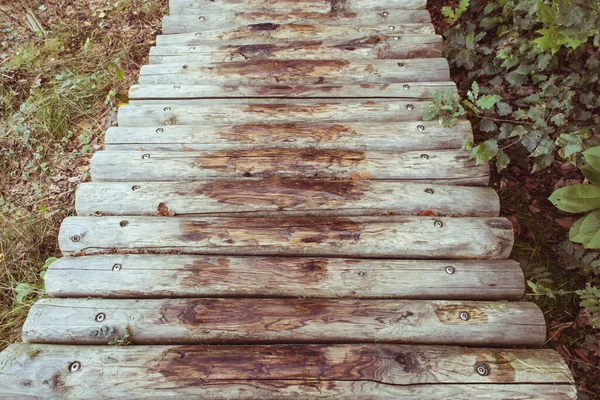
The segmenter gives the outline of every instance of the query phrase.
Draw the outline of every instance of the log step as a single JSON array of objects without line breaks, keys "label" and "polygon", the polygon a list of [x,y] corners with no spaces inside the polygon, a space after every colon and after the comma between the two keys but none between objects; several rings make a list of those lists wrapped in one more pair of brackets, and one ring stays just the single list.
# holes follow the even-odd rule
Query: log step
[{"label": "log step", "polygon": [[245,216],[263,217],[286,216],[360,216],[392,214],[397,215],[416,215],[423,214],[446,216],[468,216],[491,217],[499,215],[499,197],[492,188],[377,181],[337,181],[270,179],[257,181],[158,182],[105,182],[83,183],[79,185],[76,198],[76,208],[78,215],[152,215]]},{"label": "log step", "polygon": [[213,30],[167,35],[157,35],[156,40],[156,45],[165,47],[170,46],[193,46],[205,44],[221,44],[225,42],[231,44],[263,44],[301,41],[344,40],[364,40],[372,37],[385,36],[387,40],[395,40],[394,36],[410,36],[435,35],[435,29],[431,23],[409,23],[354,26],[348,26],[292,24],[265,23],[263,24],[253,24],[235,28],[224,28]]},{"label": "log step", "polygon": [[[222,90],[227,91],[228,87],[239,85],[255,86],[266,85],[280,86],[291,85],[320,85],[327,86],[354,85],[359,88],[361,83],[366,85],[405,84],[419,82],[429,83],[436,82],[444,82],[443,88],[451,87],[448,61],[443,58],[432,58],[428,59],[389,60],[265,60],[200,64],[179,63],[146,65],[142,66],[138,83],[145,85],[204,85],[202,84],[225,86]],[[362,97],[369,97],[366,92]]]},{"label": "log step", "polygon": [[546,328],[544,317],[540,309],[533,303],[510,303],[463,301],[397,300],[268,299],[225,298],[195,298],[191,299],[42,299],[33,306],[23,327],[23,340],[27,343],[60,344],[108,344],[115,336],[122,337],[129,331],[132,344],[191,344],[362,343],[398,343],[477,346],[541,346],[545,340]]},{"label": "log step", "polygon": [[120,107],[118,117],[119,127],[170,125],[239,124],[304,123],[321,123],[354,122],[370,123],[377,122],[414,122],[421,121],[423,115],[432,102],[428,100],[373,99],[206,99],[189,100],[154,101],[150,100],[136,100],[127,105]]},{"label": "log step", "polygon": [[263,218],[181,217],[70,217],[64,220],[59,235],[59,243],[63,254],[82,253],[90,254],[115,250],[123,252],[151,251],[156,252],[181,252],[194,254],[268,255],[379,258],[486,259],[506,259],[510,254],[514,239],[512,224],[506,218],[471,218],[383,216],[379,217],[296,217],[267,219]]},{"label": "log step", "polygon": [[195,62],[199,63],[235,61],[252,61],[268,59],[277,60],[301,59],[314,60],[388,59],[425,58],[433,58],[442,56],[442,37],[437,35],[386,36],[382,35],[375,35],[356,39],[320,40],[280,42],[266,39],[262,39],[259,43],[249,41],[245,43],[217,42],[209,44],[190,46],[159,46],[150,48],[150,63],[154,64]]},{"label": "log step", "polygon": [[0,396],[4,398],[88,399],[111,398],[197,398],[218,400],[293,399],[387,399],[396,398],[420,400],[425,399],[576,399],[576,390],[567,367],[559,355],[551,350],[495,350],[437,346],[373,345],[169,346],[137,346],[131,347],[101,346],[30,345],[18,344],[11,346],[0,355],[0,365],[6,366],[0,371]]},{"label": "log step", "polygon": [[50,265],[45,277],[46,292],[53,297],[149,298],[186,297],[248,297],[303,298],[391,298],[453,300],[519,300],[524,295],[525,287],[523,274],[519,264],[511,260],[477,261],[406,260],[301,258],[202,256],[164,255],[114,255],[79,257],[64,257]]},{"label": "log step", "polygon": [[467,120],[460,120],[452,127],[442,127],[437,121],[391,122],[379,122],[374,130],[373,124],[356,122],[338,123],[266,124],[213,125],[126,127],[112,127],[107,130],[105,137],[105,150],[193,151],[271,149],[276,148],[296,149],[305,148],[359,150],[400,151],[453,149],[461,148],[465,140],[473,140],[471,125]]},{"label": "log step", "polygon": [[427,0],[379,0],[375,2],[371,0],[345,0],[341,1],[321,0],[243,0],[224,0],[217,2],[210,0],[169,0],[170,15],[186,15],[210,12],[217,10],[241,13],[256,12],[270,12],[283,14],[292,13],[311,13],[315,12],[327,14],[330,18],[335,19],[346,14],[359,13],[370,11],[409,10],[425,9]]},{"label": "log step", "polygon": [[384,11],[364,10],[359,13],[351,13],[345,12],[333,19],[330,13],[316,12],[272,13],[274,11],[264,12],[248,12],[240,13],[232,11],[209,9],[200,9],[197,15],[168,15],[163,17],[162,30],[163,34],[170,34],[187,33],[219,29],[224,27],[233,28],[250,25],[270,23],[289,24],[334,25],[339,26],[374,25],[385,24],[392,25],[404,23],[430,23],[431,19],[428,10],[412,10],[392,9]]},{"label": "log step", "polygon": [[486,186],[489,182],[489,164],[476,165],[474,161],[468,161],[468,153],[461,150],[452,150],[416,151],[401,153],[396,152],[304,149],[258,149],[252,150],[178,152],[100,151],[95,153],[91,162],[91,175],[95,182],[110,181],[195,181],[218,180],[253,180],[267,178],[304,178],[370,180],[402,180],[427,183],[436,182],[459,185]]}]

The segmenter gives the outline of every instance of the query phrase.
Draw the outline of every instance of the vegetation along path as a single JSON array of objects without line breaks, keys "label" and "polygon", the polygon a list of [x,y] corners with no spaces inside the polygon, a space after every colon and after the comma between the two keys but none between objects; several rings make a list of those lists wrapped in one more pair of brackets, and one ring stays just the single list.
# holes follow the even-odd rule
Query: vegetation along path
[{"label": "vegetation along path", "polygon": [[23,344],[13,344],[0,354],[0,396],[56,398],[193,397],[212,399],[304,399],[327,398],[372,399],[408,398],[573,399],[577,395],[570,371],[559,353],[539,348],[546,339],[546,324],[541,310],[534,303],[520,302],[526,288],[522,270],[509,258],[515,238],[510,220],[499,217],[499,196],[489,187],[489,165],[470,161],[460,146],[473,139],[470,124],[464,119],[449,127],[422,119],[436,93],[454,87],[424,0],[244,0],[171,0],[163,32],[130,92],[130,103],[119,109],[118,126],[107,131],[106,149],[93,155],[90,182],[79,185],[75,216],[63,220],[58,241],[64,257],[51,264],[44,279],[49,297],[34,304],[23,328]]}]

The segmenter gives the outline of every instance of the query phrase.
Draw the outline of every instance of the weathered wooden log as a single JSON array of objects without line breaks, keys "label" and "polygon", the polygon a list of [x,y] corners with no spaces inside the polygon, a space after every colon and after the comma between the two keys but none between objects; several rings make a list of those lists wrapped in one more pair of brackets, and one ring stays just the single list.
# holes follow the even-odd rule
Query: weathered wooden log
[{"label": "weathered wooden log", "polygon": [[[457,88],[453,82],[407,82],[409,83],[373,84],[350,85],[346,84],[268,84],[252,86],[248,85],[228,84],[217,85],[157,84],[132,85],[129,92],[129,98],[133,100],[143,100],[147,99],[158,100],[217,98],[239,98],[290,97],[301,98],[305,97],[312,98],[414,98],[425,99],[432,98],[435,92]],[[178,77],[168,76],[168,80],[180,78]],[[152,79],[163,80],[158,76],[153,76]]]},{"label": "weathered wooden log", "polygon": [[313,298],[388,298],[484,300],[518,300],[524,295],[525,287],[523,274],[519,264],[511,260],[486,261],[390,260],[372,259],[368,260],[328,258],[278,258],[164,255],[115,255],[79,257],[64,257],[51,264],[45,276],[46,293],[54,297],[150,298],[185,297],[246,297]]},{"label": "weathered wooden log", "polygon": [[80,399],[121,398],[197,398],[217,400],[296,399],[437,399],[576,399],[576,390],[567,367],[559,355],[551,350],[497,350],[434,346],[381,345],[328,345],[212,346],[64,346],[14,344],[0,355],[0,397],[7,398]]},{"label": "weathered wooden log", "polygon": [[413,300],[250,299],[242,298],[226,299],[208,298],[190,299],[146,299],[142,300],[86,299],[42,299],[33,306],[23,327],[23,338],[26,343],[61,344],[107,344],[115,337],[121,337],[130,332],[130,341],[134,344],[177,344],[332,343],[396,343],[481,346],[541,346],[545,340],[546,328],[543,312],[533,303],[518,303]]},{"label": "weathered wooden log", "polygon": [[404,0],[400,1],[388,0],[379,0],[375,2],[371,0],[301,0],[247,0],[243,2],[236,0],[215,1],[209,0],[170,0],[170,15],[185,15],[221,11],[243,13],[252,12],[291,13],[318,12],[327,14],[334,18],[347,14],[375,11],[387,11],[396,9],[409,10],[425,9],[427,0]]},{"label": "weathered wooden log", "polygon": [[442,53],[442,37],[437,35],[405,36],[386,36],[380,35],[358,39],[344,40],[304,41],[279,42],[265,39],[257,42],[250,41],[246,43],[234,44],[222,41],[209,44],[193,46],[183,46],[151,47],[150,52],[150,64],[158,64],[180,62],[193,62],[197,63],[239,61],[251,61],[268,59],[279,60],[299,59],[314,60],[390,59],[423,58],[431,58],[440,57]]},{"label": "weathered wooden log", "polygon": [[[267,60],[202,64],[164,64],[146,65],[142,67],[138,83],[145,85],[208,85],[221,86],[223,92],[241,86],[257,86],[268,85],[262,97],[269,97],[269,87],[283,87],[291,85],[314,87],[322,85],[325,91],[334,89],[343,85],[352,85],[356,88],[353,97],[369,97],[367,93],[355,92],[362,85],[408,84],[418,82],[445,82],[445,87],[449,86],[448,82],[450,78],[448,62],[442,58],[430,59],[384,60]],[[402,93],[402,85],[396,89]],[[213,97],[219,97],[217,91]]]},{"label": "weathered wooden log", "polygon": [[143,217],[71,217],[64,220],[59,235],[60,248],[64,254],[81,253],[91,254],[116,250],[123,252],[150,251],[160,253],[176,251],[193,254],[207,254],[312,256],[374,258],[488,259],[507,259],[514,243],[512,224],[506,218],[471,218],[383,216],[379,217],[330,218],[326,217],[255,218]]},{"label": "weathered wooden log", "polygon": [[365,11],[358,13],[341,13],[333,17],[330,13],[316,12],[277,13],[267,12],[245,12],[210,10],[199,10],[197,15],[168,15],[163,18],[162,28],[163,34],[172,34],[196,32],[200,31],[220,29],[224,27],[229,28],[240,27],[253,24],[276,23],[292,24],[331,25],[348,26],[355,25],[374,25],[385,24],[392,25],[404,23],[430,23],[431,19],[428,10],[411,10],[391,9],[384,11]]},{"label": "weathered wooden log", "polygon": [[[390,25],[384,24],[368,26],[346,26],[291,24],[264,23],[251,25],[235,28],[223,28],[215,30],[156,36],[156,46],[192,46],[222,42],[226,42],[230,44],[259,44],[293,42],[309,40],[310,41],[337,40],[356,40],[363,41],[373,37],[378,40],[394,40],[394,37],[416,35],[420,36],[427,35],[435,35],[435,30],[432,24],[427,23],[411,24],[400,24]],[[386,35],[386,39],[377,38]]]},{"label": "weathered wooden log", "polygon": [[94,181],[196,181],[219,180],[252,180],[270,178],[310,178],[366,180],[402,180],[420,183],[439,183],[480,186],[486,186],[489,181],[489,164],[476,165],[474,161],[468,161],[468,154],[461,150],[416,151],[403,153],[395,152],[304,149],[261,149],[255,150],[214,151],[206,152],[176,152],[100,151],[95,153],[91,162],[91,173]]},{"label": "weathered wooden log", "polygon": [[369,122],[396,122],[419,121],[431,103],[431,101],[390,99],[228,99],[221,100],[215,99],[190,100],[171,101],[136,100],[125,106],[120,107],[118,117],[119,126],[124,127],[140,126],[175,125],[232,124],[306,123]]},{"label": "weathered wooden log", "polygon": [[217,125],[213,124],[185,126],[115,127],[107,129],[105,139],[105,150],[187,151],[270,149],[277,148],[293,149],[306,148],[376,151],[402,151],[456,149],[461,148],[465,140],[473,140],[471,125],[467,120],[459,120],[453,127],[443,127],[437,121],[391,122],[378,122],[375,130],[373,124],[356,122],[338,123],[266,124]]},{"label": "weathered wooden log", "polygon": [[78,215],[159,215],[248,216],[350,216],[382,215],[389,214],[402,215],[435,214],[443,216],[499,216],[499,197],[493,189],[487,188],[377,181],[366,181],[346,180],[342,181],[269,179],[257,181],[164,182],[97,182],[80,184],[77,191],[76,208]]}]

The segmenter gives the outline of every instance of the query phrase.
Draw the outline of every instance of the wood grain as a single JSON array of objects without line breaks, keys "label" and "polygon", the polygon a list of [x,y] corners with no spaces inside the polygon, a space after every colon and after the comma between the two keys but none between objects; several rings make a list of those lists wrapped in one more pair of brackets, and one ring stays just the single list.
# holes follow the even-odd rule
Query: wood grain
[{"label": "wood grain", "polygon": [[209,44],[190,46],[159,46],[150,48],[150,64],[158,64],[181,62],[191,62],[198,63],[273,59],[278,60],[303,59],[310,60],[336,60],[430,58],[440,57],[442,53],[442,37],[437,35],[423,35],[399,36],[373,35],[375,36],[356,38],[352,39],[295,41],[282,42],[263,38],[258,42],[249,40],[239,43],[235,43],[220,41]]},{"label": "wood grain", "polygon": [[91,173],[94,181],[194,181],[217,180],[253,180],[267,178],[337,178],[359,180],[402,180],[418,182],[441,182],[452,184],[480,186],[487,185],[489,181],[489,164],[476,165],[474,161],[468,161],[468,153],[461,150],[444,150],[401,152],[300,149],[258,149],[250,150],[179,152],[99,151],[94,154],[91,163]]},{"label": "wood grain", "polygon": [[[129,330],[132,344],[190,344],[327,343],[398,343],[477,346],[541,346],[545,340],[546,328],[543,314],[534,303],[515,303],[456,301],[398,300],[246,299],[195,298],[191,299],[138,299],[134,300],[94,299],[42,299],[33,306],[23,327],[23,338],[26,343],[61,344],[106,344],[112,339],[103,333],[103,325],[116,336],[122,337]],[[102,322],[95,322],[99,314],[106,317]],[[468,320],[463,320],[459,315],[468,315]]]},{"label": "wood grain", "polygon": [[64,257],[51,264],[45,276],[46,293],[54,297],[145,298],[204,297],[349,298],[391,298],[485,300],[518,300],[524,295],[525,287],[523,274],[518,263],[510,260],[487,261],[389,260],[372,259],[368,260],[327,258],[302,258],[154,255],[132,255],[115,254],[111,255],[80,257]]},{"label": "wood grain", "polygon": [[352,13],[348,12],[340,13],[333,18],[330,13],[314,12],[272,13],[272,11],[266,12],[243,12],[211,10],[200,9],[196,15],[186,15],[176,14],[163,17],[162,30],[164,34],[188,33],[193,32],[219,29],[224,27],[233,28],[256,24],[272,23],[297,24],[350,26],[355,25],[371,25],[386,24],[391,25],[403,23],[430,23],[431,19],[427,10],[408,10],[392,9],[384,11],[369,10],[358,13]]},{"label": "wood grain", "polygon": [[256,24],[230,29],[221,29],[191,33],[185,33],[169,35],[160,35],[156,37],[156,46],[193,46],[218,42],[226,42],[230,44],[260,44],[305,41],[342,40],[366,40],[373,37],[386,36],[388,40],[393,40],[394,36],[429,35],[435,35],[435,29],[431,23],[384,24],[371,26],[346,26],[291,24],[266,23],[264,24]]},{"label": "wood grain", "polygon": [[421,213],[435,214],[443,216],[499,216],[499,197],[493,189],[487,188],[377,181],[337,181],[268,179],[256,181],[159,182],[105,182],[83,183],[77,188],[76,207],[78,215],[155,215],[159,214],[217,216],[262,216],[266,217],[311,215],[316,216],[349,216],[394,214],[399,215],[417,215]]},{"label": "wood grain", "polygon": [[471,218],[382,216],[384,217],[296,217],[267,219],[263,218],[183,217],[68,217],[62,224],[59,236],[60,248],[64,254],[84,252],[90,254],[116,249],[122,252],[143,250],[157,252],[168,252],[177,251],[194,254],[278,255],[374,258],[489,259],[506,259],[509,255],[514,241],[512,225],[506,218]]},{"label": "wood grain", "polygon": [[[336,87],[347,85],[378,85],[419,82],[446,82],[446,87],[450,78],[448,62],[443,58],[433,58],[429,59],[383,60],[265,60],[200,64],[179,63],[146,65],[142,66],[138,83],[145,85],[210,85],[225,86],[224,91],[239,85],[277,87],[286,85]],[[269,90],[265,89],[264,97],[268,97]],[[365,93],[362,97],[370,97]]]},{"label": "wood grain", "polygon": [[[434,346],[381,345],[349,345],[223,346],[133,346],[129,347],[99,346],[28,345],[12,345],[0,355],[0,395],[4,398],[85,399],[114,398],[186,398],[252,400],[257,398],[272,399],[376,399],[405,398],[419,400],[428,399],[575,399],[576,391],[568,369],[557,353],[549,350],[498,350]],[[487,377],[475,374],[475,366],[485,364],[491,372]],[[69,366],[78,361],[82,368],[75,373],[69,372]]]},{"label": "wood grain", "polygon": [[373,11],[386,11],[395,9],[410,10],[425,9],[427,0],[404,0],[400,1],[388,0],[379,0],[375,2],[371,0],[304,0],[300,1],[294,0],[248,0],[241,2],[237,0],[224,0],[219,2],[208,0],[169,0],[170,14],[175,15],[184,15],[192,13],[211,13],[217,11],[226,11],[242,13],[253,12],[274,12],[278,13],[313,12],[325,13],[335,18],[348,13],[353,13]]},{"label": "wood grain", "polygon": [[211,124],[184,126],[110,127],[105,134],[105,150],[189,151],[272,149],[277,148],[293,149],[306,148],[357,150],[401,151],[424,150],[457,149],[461,148],[465,140],[473,140],[471,125],[467,120],[460,120],[452,127],[443,127],[437,121],[387,122],[377,123],[377,129],[373,129],[373,124],[357,122],[336,123],[240,124],[235,125],[221,124]]},{"label": "wood grain", "polygon": [[423,115],[431,103],[429,100],[371,99],[204,99],[188,99],[184,100],[155,101],[151,100],[133,100],[129,104],[119,108],[118,121],[120,127],[220,124],[230,124],[234,125],[247,124],[294,123],[383,122],[412,122],[421,121]]}]

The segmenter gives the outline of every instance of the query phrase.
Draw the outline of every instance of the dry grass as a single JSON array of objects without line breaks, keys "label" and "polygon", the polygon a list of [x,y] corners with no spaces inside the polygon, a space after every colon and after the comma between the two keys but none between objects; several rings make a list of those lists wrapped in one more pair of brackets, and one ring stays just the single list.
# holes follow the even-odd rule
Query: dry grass
[{"label": "dry grass", "polygon": [[[9,344],[20,340],[20,329],[30,305],[43,294],[43,271],[47,259],[60,256],[57,244],[57,236],[60,220],[73,213],[74,191],[78,183],[89,179],[89,158],[102,144],[104,131],[112,123],[114,111],[118,103],[127,101],[127,89],[136,79],[140,66],[147,62],[148,51],[160,29],[160,22],[168,0],[73,0],[66,5],[63,1],[22,0],[2,5],[0,15],[0,333],[0,350]],[[36,14],[45,32],[33,32],[25,25],[23,16],[28,7]]]}]

